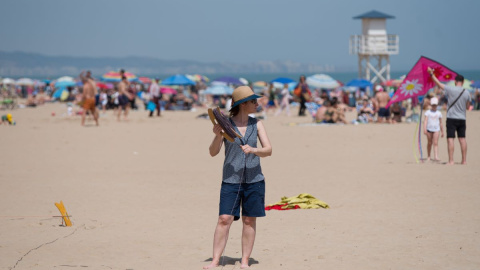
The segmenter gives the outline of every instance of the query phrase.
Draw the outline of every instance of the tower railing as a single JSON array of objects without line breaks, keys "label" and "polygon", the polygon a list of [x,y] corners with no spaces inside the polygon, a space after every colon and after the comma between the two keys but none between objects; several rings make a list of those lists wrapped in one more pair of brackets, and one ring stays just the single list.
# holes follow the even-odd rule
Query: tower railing
[{"label": "tower railing", "polygon": [[350,38],[350,54],[378,55],[395,55],[399,53],[399,39],[398,35],[389,34],[387,35],[352,35]]}]

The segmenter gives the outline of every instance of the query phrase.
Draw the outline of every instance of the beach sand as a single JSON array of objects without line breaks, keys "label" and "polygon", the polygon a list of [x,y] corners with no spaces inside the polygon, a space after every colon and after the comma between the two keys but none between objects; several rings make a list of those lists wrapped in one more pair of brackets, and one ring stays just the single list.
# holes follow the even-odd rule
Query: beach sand
[{"label": "beach sand", "polygon": [[[117,122],[111,111],[100,118],[100,127],[95,127],[92,119],[87,121],[87,127],[80,127],[80,117],[67,118],[61,115],[67,112],[65,104],[47,104],[41,107],[12,110],[17,126],[0,126],[0,269],[200,269],[211,261],[213,234],[217,220],[223,153],[213,158],[208,155],[208,148],[213,136],[211,122],[207,119],[197,119],[196,116],[207,111],[185,112],[165,112],[161,118],[149,118],[144,110],[132,112],[129,122]],[[305,126],[288,123],[310,123],[310,117],[270,117],[264,122],[273,147],[273,156],[261,160],[266,180],[266,204],[276,203],[281,197],[309,193],[330,205],[330,209],[269,211],[266,217],[258,220],[256,241],[251,260],[252,269],[425,269],[480,269],[480,168],[480,142],[477,138],[480,131],[480,111],[467,114],[468,165],[449,166],[432,162],[416,164],[412,147],[416,125],[406,123],[394,125],[377,124]],[[241,257],[241,222],[235,222],[232,226],[225,254],[225,269],[239,269],[238,261]],[[64,202],[73,223],[73,227],[62,227],[54,202]],[[441,138],[438,150],[443,163],[447,160],[446,138]],[[460,147],[455,140],[455,162],[460,162]],[[353,113],[348,113],[348,120],[354,119]]]}]

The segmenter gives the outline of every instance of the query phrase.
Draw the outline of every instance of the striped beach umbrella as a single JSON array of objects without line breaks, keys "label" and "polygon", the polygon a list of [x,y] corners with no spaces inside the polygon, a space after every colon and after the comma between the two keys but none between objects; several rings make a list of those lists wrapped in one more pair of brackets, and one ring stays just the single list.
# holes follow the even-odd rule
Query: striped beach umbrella
[{"label": "striped beach umbrella", "polygon": [[[119,72],[111,71],[102,76],[101,79],[102,81],[109,82],[120,82],[121,80],[121,76]],[[137,76],[129,72],[125,72],[124,74],[126,77],[128,81],[136,81],[138,80]]]}]

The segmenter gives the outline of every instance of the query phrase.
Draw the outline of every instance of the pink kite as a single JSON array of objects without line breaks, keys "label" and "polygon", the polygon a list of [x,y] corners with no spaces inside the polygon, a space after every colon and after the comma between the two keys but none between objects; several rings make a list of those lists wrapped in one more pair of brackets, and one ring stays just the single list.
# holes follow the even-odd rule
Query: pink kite
[{"label": "pink kite", "polygon": [[387,105],[387,108],[392,104],[406,99],[424,95],[435,85],[427,70],[429,66],[434,69],[434,73],[436,77],[442,82],[454,80],[457,73],[453,71],[447,67],[433,60],[423,56],[420,57],[420,58],[404,79],[390,101]]}]

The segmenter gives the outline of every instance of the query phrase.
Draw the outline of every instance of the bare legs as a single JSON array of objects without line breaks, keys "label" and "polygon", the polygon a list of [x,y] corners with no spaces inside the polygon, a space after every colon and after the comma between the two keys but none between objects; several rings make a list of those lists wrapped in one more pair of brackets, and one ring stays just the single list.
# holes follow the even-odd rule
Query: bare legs
[{"label": "bare legs", "polygon": [[[449,165],[453,165],[454,163],[453,157],[454,151],[454,138],[447,138],[449,160],[447,164]],[[467,164],[466,160],[467,150],[467,145],[466,138],[459,138],[459,141],[461,149],[462,156],[462,160],[461,164],[465,165],[466,164]]]},{"label": "bare legs", "polygon": [[242,269],[249,268],[249,264],[248,264],[251,253],[253,249],[255,239],[256,231],[256,217],[242,217],[243,222],[242,239],[242,255],[241,264],[240,268]]},{"label": "bare legs", "polygon": [[467,151],[467,145],[466,138],[459,138],[459,140],[461,148],[462,158],[462,163],[460,163],[464,165],[468,163],[466,161]]},{"label": "bare legs", "polygon": [[432,147],[433,145],[434,155],[434,161],[438,161],[439,160],[438,155],[438,146],[439,132],[432,132],[434,133],[427,132],[427,136],[426,134],[428,140],[427,147],[427,152],[428,156],[427,160],[430,160]]},{"label": "bare legs", "polygon": [[[203,269],[208,269],[213,268],[218,266],[220,262],[220,259],[225,248],[228,238],[229,230],[232,223],[235,217],[228,215],[220,215],[218,220],[214,235],[213,252],[213,257],[212,262],[208,265],[203,267]],[[242,239],[242,249],[241,270],[249,267],[248,263],[253,247],[255,239],[256,231],[256,217],[242,217],[243,224]]]},{"label": "bare legs", "polygon": [[[94,110],[90,110],[90,111],[92,114],[94,118],[96,125],[97,126],[99,126],[98,119],[98,112],[95,108]],[[82,114],[81,123],[81,124],[83,127],[85,123],[86,113],[87,115],[87,110],[84,110]]]}]

